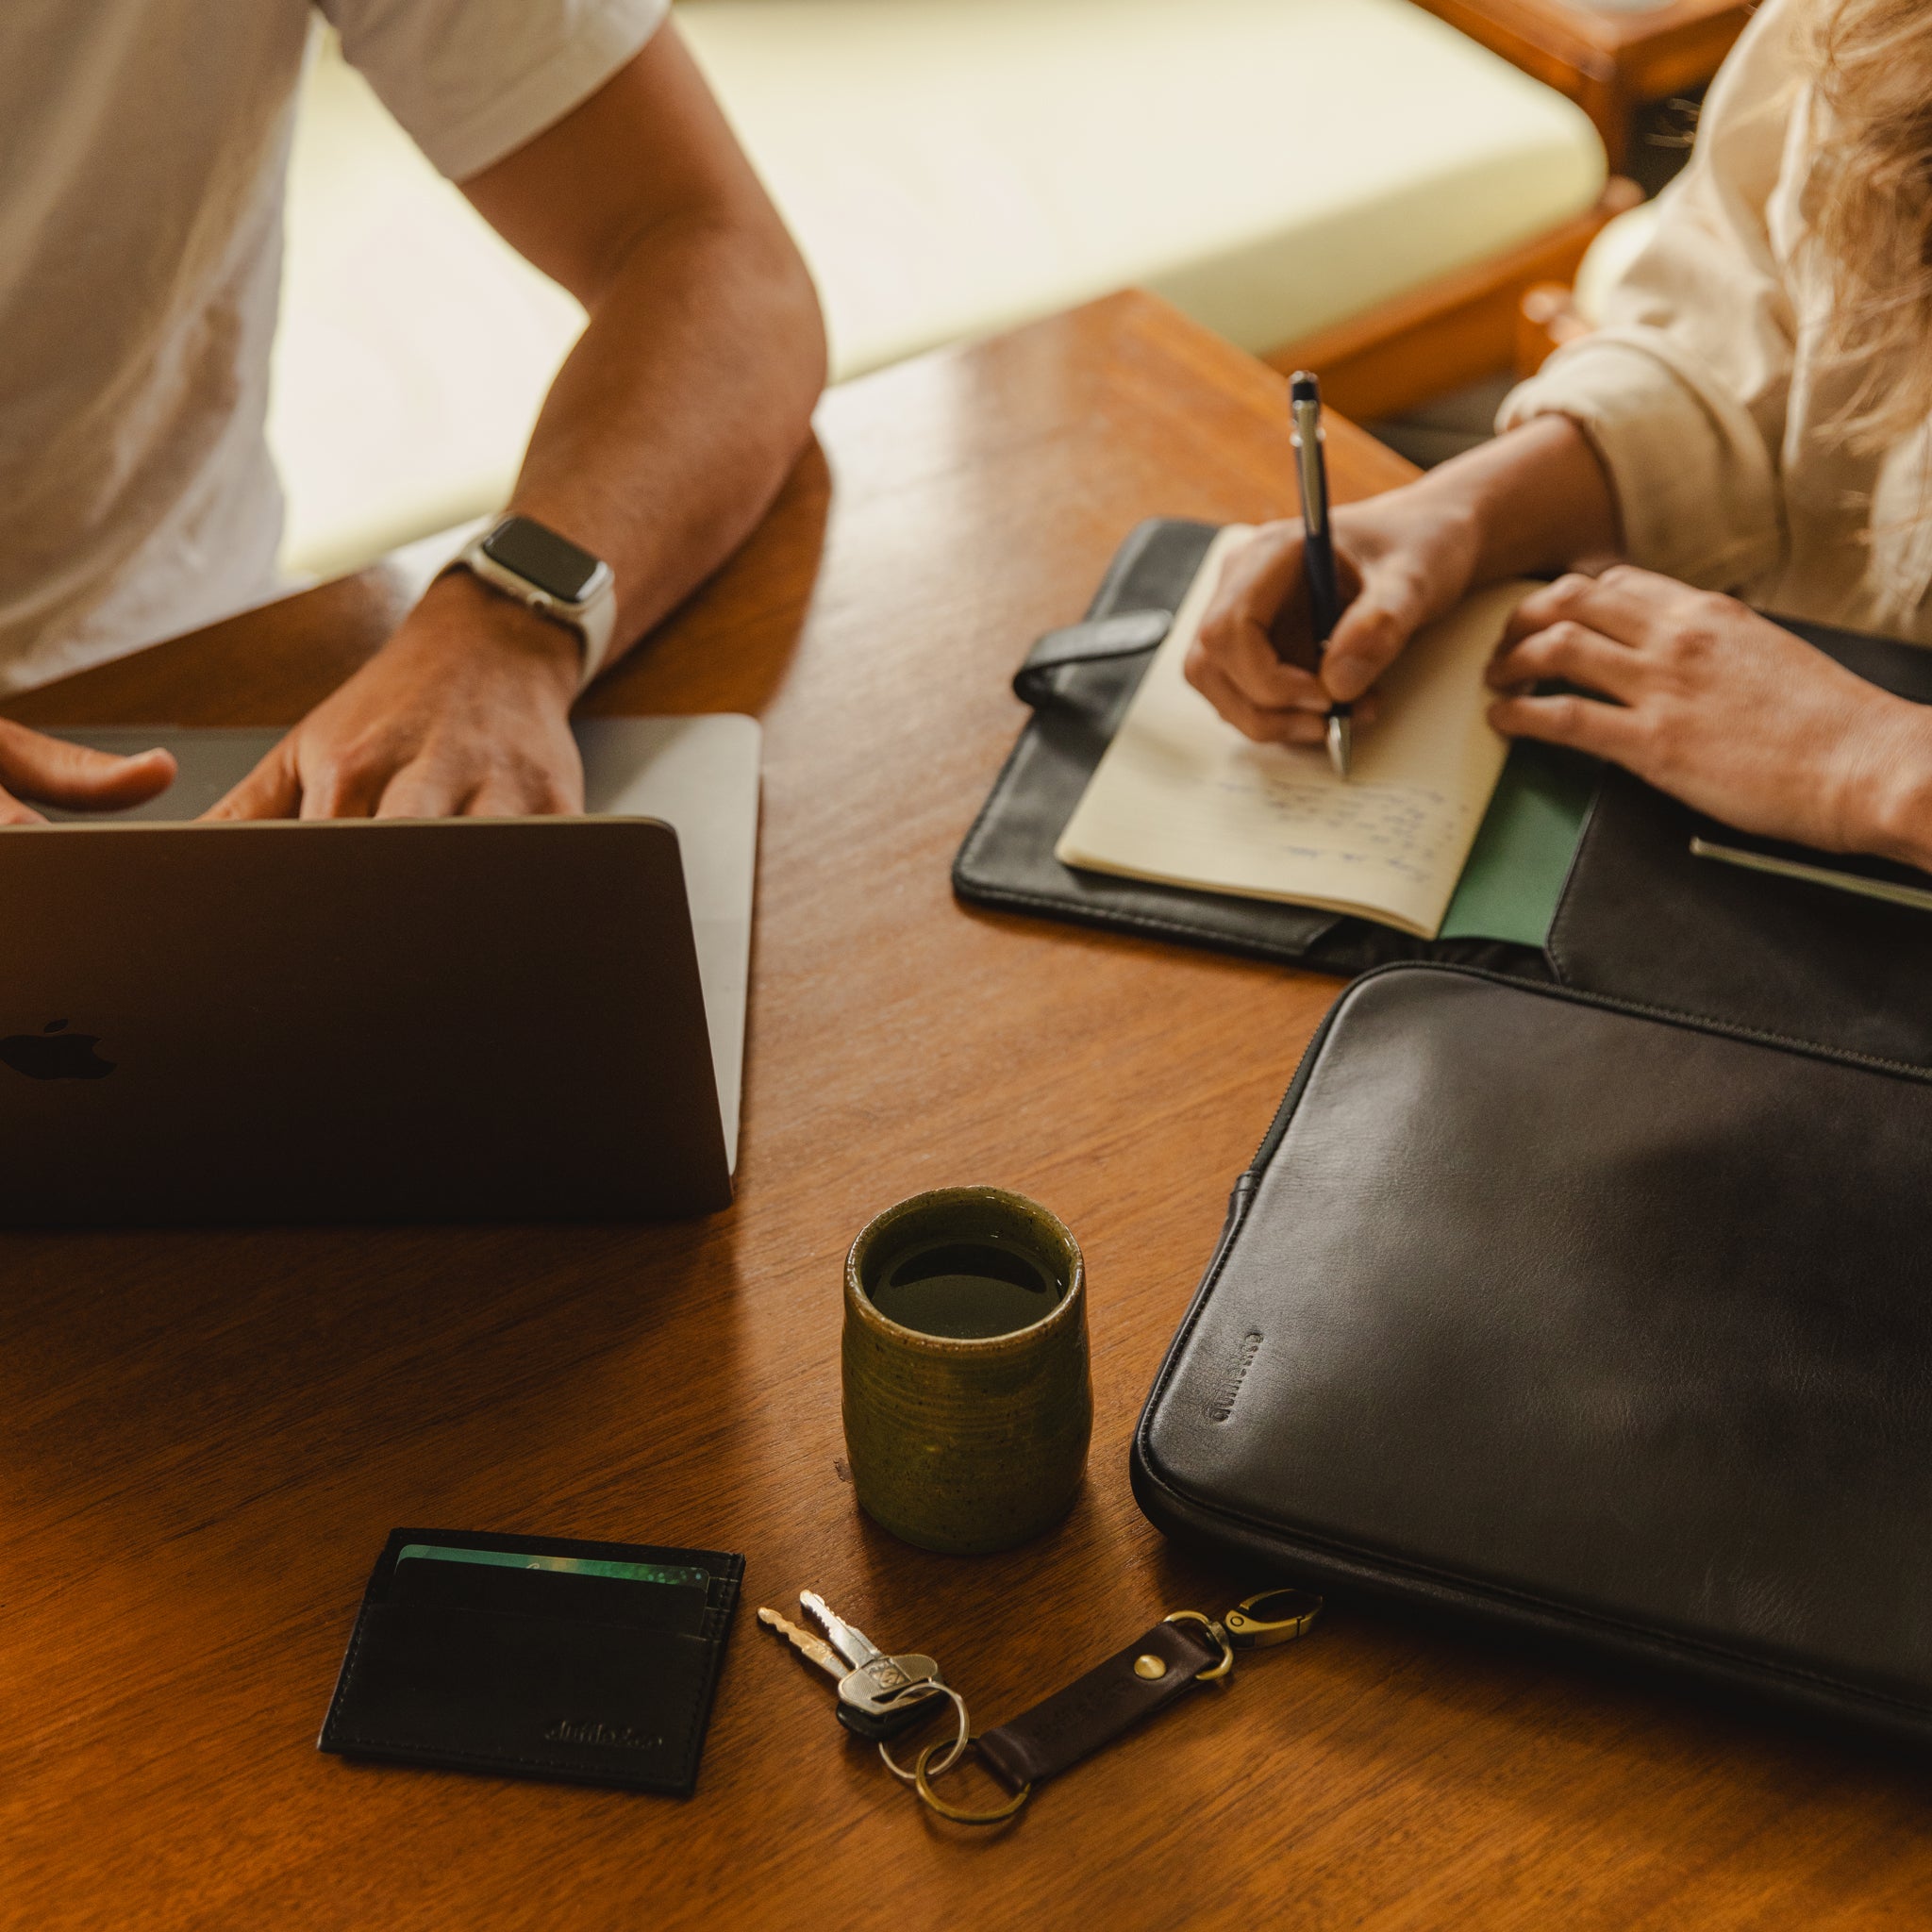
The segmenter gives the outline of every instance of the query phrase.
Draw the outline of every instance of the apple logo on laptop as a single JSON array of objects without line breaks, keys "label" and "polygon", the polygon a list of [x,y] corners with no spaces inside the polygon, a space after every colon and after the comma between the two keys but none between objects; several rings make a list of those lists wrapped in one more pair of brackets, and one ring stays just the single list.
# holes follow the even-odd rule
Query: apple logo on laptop
[{"label": "apple logo on laptop", "polygon": [[103,1078],[115,1071],[115,1064],[98,1056],[99,1036],[66,1032],[67,1020],[50,1021],[41,1035],[20,1034],[0,1038],[0,1061],[27,1077],[43,1080]]}]

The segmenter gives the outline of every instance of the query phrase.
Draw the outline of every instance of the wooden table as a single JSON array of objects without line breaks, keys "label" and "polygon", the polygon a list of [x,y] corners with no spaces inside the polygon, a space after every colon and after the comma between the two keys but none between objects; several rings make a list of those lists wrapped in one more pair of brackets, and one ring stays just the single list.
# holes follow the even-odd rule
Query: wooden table
[{"label": "wooden table", "polygon": [[1755,0],[1672,0],[1644,11],[1599,11],[1577,0],[1419,0],[1419,4],[1580,104],[1600,131],[1613,173],[1625,161],[1631,114],[1636,107],[1701,86],[1712,77],[1752,12]]},{"label": "wooden table", "polygon": [[[1131,1424],[1243,1167],[1335,983],[1250,963],[960,909],[946,866],[1023,716],[1005,681],[1034,632],[1076,616],[1120,535],[1147,513],[1255,519],[1289,503],[1288,426],[1278,380],[1149,298],[1126,297],[855,383],[824,403],[821,442],[743,555],[595,700],[606,710],[756,709],[769,735],[741,1202],[728,1215],[682,1226],[76,1234],[0,1237],[0,1924],[10,1927],[1254,1926],[1661,1927],[1922,1924],[1932,1890],[1924,1774],[1889,1757],[1353,1607],[1052,1787],[1004,1834],[978,1837],[932,1823],[833,1722],[828,1691],[749,1612],[814,1584],[882,1641],[932,1649],[991,1724],[1177,1607],[1224,1607],[1244,1582],[1170,1550],[1134,1508],[1124,1469]],[[742,1548],[750,1567],[696,1797],[691,1803],[343,1762],[312,1748],[365,1576],[391,1526],[411,1522]],[[858,1514],[843,1470],[838,1391],[839,1263],[852,1233],[877,1207],[930,1184],[987,1180],[1032,1192],[1068,1219],[1091,1258],[1097,1422],[1086,1491],[1064,1527],[1010,1556],[949,1560],[904,1548]],[[408,592],[408,573],[378,570],[39,693],[11,708],[35,721],[289,722],[377,641]],[[1406,465],[1339,421],[1330,444],[1337,491],[1352,497],[1403,480]]]}]

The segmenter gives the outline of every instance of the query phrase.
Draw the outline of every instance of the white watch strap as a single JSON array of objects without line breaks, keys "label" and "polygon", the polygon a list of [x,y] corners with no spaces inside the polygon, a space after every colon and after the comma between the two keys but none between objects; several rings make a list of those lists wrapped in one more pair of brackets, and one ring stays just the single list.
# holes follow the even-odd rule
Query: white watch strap
[{"label": "white watch strap", "polygon": [[581,641],[580,691],[593,680],[608,659],[614,632],[616,608],[614,578],[608,569],[589,598],[577,606],[564,602],[498,562],[483,549],[483,537],[468,544],[449,567],[462,568],[515,602],[576,631]]}]

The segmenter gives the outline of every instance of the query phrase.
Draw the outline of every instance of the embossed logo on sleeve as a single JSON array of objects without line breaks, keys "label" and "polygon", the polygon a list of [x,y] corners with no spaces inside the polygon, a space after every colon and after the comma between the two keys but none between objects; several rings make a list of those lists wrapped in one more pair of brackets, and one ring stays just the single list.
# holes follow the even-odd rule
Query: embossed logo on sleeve
[{"label": "embossed logo on sleeve", "polygon": [[1215,1398],[1208,1406],[1208,1414],[1211,1421],[1221,1424],[1230,1420],[1244,1381],[1262,1343],[1262,1337],[1258,1332],[1251,1331],[1244,1338],[1237,1360],[1225,1374]]}]

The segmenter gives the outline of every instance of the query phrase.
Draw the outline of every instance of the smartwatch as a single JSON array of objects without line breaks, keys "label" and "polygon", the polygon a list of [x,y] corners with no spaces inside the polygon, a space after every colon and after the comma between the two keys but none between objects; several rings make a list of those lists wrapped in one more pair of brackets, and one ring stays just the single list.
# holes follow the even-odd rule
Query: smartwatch
[{"label": "smartwatch", "polygon": [[487,586],[544,617],[576,631],[583,642],[579,691],[592,682],[608,656],[615,618],[614,575],[608,565],[532,518],[508,513],[463,549],[448,568],[467,570]]}]

